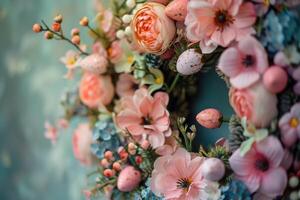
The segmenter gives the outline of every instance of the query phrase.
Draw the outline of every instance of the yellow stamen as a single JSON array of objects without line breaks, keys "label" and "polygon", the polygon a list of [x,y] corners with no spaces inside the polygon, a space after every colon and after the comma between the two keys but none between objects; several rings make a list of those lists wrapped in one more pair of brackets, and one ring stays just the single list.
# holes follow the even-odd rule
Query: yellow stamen
[{"label": "yellow stamen", "polygon": [[156,78],[155,83],[158,84],[162,84],[163,83],[163,79],[161,77],[157,77],[159,78]]},{"label": "yellow stamen", "polygon": [[265,6],[269,6],[270,4],[270,0],[264,0],[264,2]]},{"label": "yellow stamen", "polygon": [[74,65],[76,62],[76,58],[75,57],[71,57],[67,59],[67,65]]},{"label": "yellow stamen", "polygon": [[127,62],[130,64],[132,64],[134,60],[134,57],[132,56],[128,56],[127,58]]},{"label": "yellow stamen", "polygon": [[291,119],[289,124],[291,124],[289,125],[293,128],[297,128],[300,122],[299,119],[294,117],[294,118]]}]

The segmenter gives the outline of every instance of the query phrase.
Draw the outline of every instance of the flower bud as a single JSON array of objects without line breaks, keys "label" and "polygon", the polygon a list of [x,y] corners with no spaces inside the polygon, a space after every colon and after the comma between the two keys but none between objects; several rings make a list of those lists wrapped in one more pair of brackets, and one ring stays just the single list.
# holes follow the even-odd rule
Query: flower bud
[{"label": "flower bud", "polygon": [[79,35],[80,34],[80,30],[77,28],[73,28],[71,31],[71,35],[72,37],[76,35]]},{"label": "flower bud", "polygon": [[113,158],[113,153],[111,151],[107,151],[104,153],[104,157],[109,160],[112,160]]},{"label": "flower bud", "polygon": [[148,149],[150,145],[149,141],[145,140],[141,143],[141,147],[145,150],[147,150]]},{"label": "flower bud", "polygon": [[136,1],[134,0],[127,0],[126,2],[126,6],[129,8],[134,8],[136,4]]},{"label": "flower bud", "polygon": [[122,17],[122,21],[126,24],[129,24],[130,23],[132,19],[132,15],[125,15]]},{"label": "flower bud", "polygon": [[130,36],[132,33],[131,27],[129,26],[125,28],[125,34],[126,36]]},{"label": "flower bud", "polygon": [[46,31],[44,35],[45,39],[48,39],[49,40],[53,38],[54,37],[53,33],[49,32],[51,31]]},{"label": "flower bud", "polygon": [[38,33],[42,31],[42,28],[40,24],[34,24],[32,28],[33,32]]},{"label": "flower bud", "polygon": [[222,179],[224,177],[225,173],[225,166],[223,162],[219,159],[215,158],[207,158],[209,159],[205,160],[201,167],[202,172],[205,179],[212,181],[218,181]]},{"label": "flower bud", "polygon": [[80,21],[80,25],[83,26],[88,26],[89,24],[89,19],[87,17],[83,17]]},{"label": "flower bud", "polygon": [[139,165],[143,162],[143,158],[140,156],[136,156],[135,158],[135,162]]},{"label": "flower bud", "polygon": [[104,176],[109,178],[113,176],[115,175],[113,174],[115,174],[113,170],[109,169],[105,169],[103,172],[103,174]]},{"label": "flower bud", "polygon": [[118,162],[114,162],[113,165],[113,169],[117,171],[121,171],[121,164]]},{"label": "flower bud", "polygon": [[76,36],[73,36],[71,40],[72,42],[73,43],[77,45],[79,45],[81,41],[80,36],[78,35],[74,35]]},{"label": "flower bud", "polygon": [[100,165],[105,168],[108,168],[110,164],[108,160],[104,158],[104,160],[103,158],[100,162]]},{"label": "flower bud", "polygon": [[222,122],[222,113],[216,109],[210,108],[211,109],[206,109],[200,112],[196,117],[197,120],[199,124],[205,127],[210,129],[219,128],[221,126]]},{"label": "flower bud", "polygon": [[118,30],[116,33],[116,37],[119,39],[121,39],[125,37],[125,32],[122,30]]},{"label": "flower bud", "polygon": [[57,23],[62,23],[63,19],[63,16],[60,14],[54,17],[54,21]]},{"label": "flower bud", "polygon": [[52,29],[56,32],[59,32],[61,29],[61,24],[56,22],[55,21],[52,25]]}]

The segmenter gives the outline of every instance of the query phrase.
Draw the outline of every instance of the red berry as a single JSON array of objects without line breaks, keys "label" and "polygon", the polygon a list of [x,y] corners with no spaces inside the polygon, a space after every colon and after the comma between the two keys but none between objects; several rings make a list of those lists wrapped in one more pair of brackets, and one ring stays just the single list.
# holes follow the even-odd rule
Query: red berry
[{"label": "red berry", "polygon": [[142,163],[143,162],[143,158],[141,156],[137,156],[136,155],[135,160],[138,165]]}]

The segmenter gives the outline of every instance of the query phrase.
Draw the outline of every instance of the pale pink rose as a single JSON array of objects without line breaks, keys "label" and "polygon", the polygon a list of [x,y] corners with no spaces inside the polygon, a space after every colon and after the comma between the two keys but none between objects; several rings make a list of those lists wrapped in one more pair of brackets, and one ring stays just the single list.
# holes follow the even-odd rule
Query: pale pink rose
[{"label": "pale pink rose", "polygon": [[184,149],[180,148],[172,155],[168,155],[160,157],[155,161],[154,166],[154,170],[152,171],[151,186],[151,191],[155,193],[158,196],[163,196],[167,200],[193,200],[206,199],[217,200],[220,196],[218,188],[218,184],[205,179],[202,174],[201,165],[203,164],[204,158],[195,156],[196,157],[192,157],[191,154]]},{"label": "pale pink rose", "polygon": [[125,108],[116,116],[116,120],[119,127],[125,131],[127,131],[140,143],[144,140],[148,140],[153,148],[157,148],[165,144],[165,137],[169,137],[171,134],[170,124],[169,113],[166,107],[168,103],[168,94],[163,92],[159,92],[152,96],[149,93],[146,88],[141,88],[136,90],[133,96],[126,96],[121,99],[122,108]]},{"label": "pale pink rose", "polygon": [[100,42],[98,42],[93,45],[93,52],[92,54],[87,56],[77,63],[85,70],[90,72],[100,74],[104,74],[107,70],[108,65],[107,54],[106,50],[104,48]]},{"label": "pale pink rose", "polygon": [[167,50],[171,43],[175,35],[176,29],[174,21],[173,21],[166,16],[164,10],[165,6],[158,3],[150,2],[143,5],[135,14],[131,23],[131,26],[133,33],[134,44],[136,45],[139,51],[144,52],[158,54],[162,54]]},{"label": "pale pink rose", "polygon": [[229,93],[230,103],[237,115],[241,118],[245,117],[252,123],[257,127],[265,127],[269,125],[273,119],[277,116],[278,112],[277,107],[277,97],[273,94],[266,90],[263,84],[260,82],[249,88],[245,89],[241,89],[231,88]]},{"label": "pale pink rose", "polygon": [[242,89],[250,86],[260,80],[262,75],[269,67],[267,54],[263,46],[254,37],[248,36],[242,40],[236,45],[225,50],[222,54],[219,61],[218,67],[224,74],[230,78],[230,83],[236,88]]},{"label": "pale pink rose", "polygon": [[208,41],[210,40],[215,43],[221,46],[226,47],[232,42],[241,40],[245,36],[255,33],[253,26],[256,20],[256,15],[254,7],[252,3],[248,2],[245,3],[241,0],[190,0],[188,4],[188,12],[187,16],[185,20],[187,35],[188,39],[193,42],[196,42],[204,40]]},{"label": "pale pink rose", "polygon": [[73,146],[73,151],[75,158],[79,160],[81,163],[82,164],[88,166],[92,164],[94,158],[91,152],[90,147],[92,143],[92,132],[89,126],[89,124],[85,123],[81,123],[83,124],[79,124],[75,131],[74,131],[72,140]]},{"label": "pale pink rose", "polygon": [[240,148],[232,154],[229,160],[231,167],[235,174],[237,178],[245,183],[251,193],[257,192],[268,197],[274,198],[283,194],[285,189],[287,185],[287,173],[280,165],[284,156],[284,150],[279,140],[272,136],[270,136],[265,139],[259,142],[255,142],[251,149],[245,156],[241,156]]},{"label": "pale pink rose", "polygon": [[114,87],[110,76],[97,75],[92,73],[86,72],[85,72],[80,82],[79,93],[81,101],[87,106],[91,108],[96,108],[103,105],[105,106],[111,103],[112,100],[114,96]]},{"label": "pale pink rose", "polygon": [[132,75],[124,73],[120,75],[116,85],[116,93],[117,93],[119,97],[132,96],[134,94],[135,90],[138,86],[138,82]]},{"label": "pale pink rose", "polygon": [[114,41],[111,45],[109,49],[108,50],[108,56],[109,60],[113,63],[119,63],[122,58],[123,54],[123,50],[120,43],[122,42],[118,41]]},{"label": "pale pink rose", "polygon": [[51,144],[55,144],[57,142],[58,132],[57,128],[49,123],[47,120],[44,125],[45,129],[45,138],[50,140],[53,143]]}]

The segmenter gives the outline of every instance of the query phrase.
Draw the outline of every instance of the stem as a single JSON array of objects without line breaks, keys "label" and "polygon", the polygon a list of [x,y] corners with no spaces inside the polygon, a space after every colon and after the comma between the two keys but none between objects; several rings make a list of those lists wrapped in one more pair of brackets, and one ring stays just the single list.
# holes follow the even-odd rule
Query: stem
[{"label": "stem", "polygon": [[180,75],[178,72],[170,87],[169,88],[168,93],[171,93],[175,87],[180,77]]},{"label": "stem", "polygon": [[88,29],[99,38],[102,38],[102,36],[97,32],[89,25],[86,27],[90,28]]},{"label": "stem", "polygon": [[75,47],[82,55],[87,55],[85,56],[90,55],[86,52],[82,51],[80,47],[72,42],[70,39],[65,37],[62,33],[63,32],[58,33],[50,29],[46,23],[42,20],[42,24],[47,28],[42,30],[44,31],[48,31],[57,36],[62,40],[65,40],[66,41]]}]

